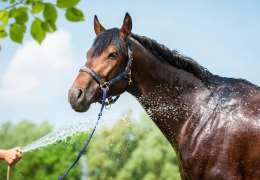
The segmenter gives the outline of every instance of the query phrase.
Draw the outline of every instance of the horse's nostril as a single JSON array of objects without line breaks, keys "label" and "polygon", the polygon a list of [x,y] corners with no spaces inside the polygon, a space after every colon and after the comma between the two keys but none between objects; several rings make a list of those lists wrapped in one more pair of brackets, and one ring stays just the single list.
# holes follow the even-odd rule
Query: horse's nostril
[{"label": "horse's nostril", "polygon": [[79,89],[78,91],[78,95],[77,99],[78,99],[82,96],[83,92],[83,90]]},{"label": "horse's nostril", "polygon": [[84,90],[80,89],[78,89],[77,101],[80,102],[84,99]]}]

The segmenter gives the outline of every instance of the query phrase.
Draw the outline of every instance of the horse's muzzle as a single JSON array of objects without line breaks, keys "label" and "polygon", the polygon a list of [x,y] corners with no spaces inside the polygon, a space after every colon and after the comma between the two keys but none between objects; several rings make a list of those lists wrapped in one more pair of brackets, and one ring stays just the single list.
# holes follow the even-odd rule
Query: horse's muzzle
[{"label": "horse's muzzle", "polygon": [[84,112],[88,110],[90,106],[92,97],[87,96],[86,90],[73,87],[69,90],[68,98],[72,108],[76,111],[79,112]]}]

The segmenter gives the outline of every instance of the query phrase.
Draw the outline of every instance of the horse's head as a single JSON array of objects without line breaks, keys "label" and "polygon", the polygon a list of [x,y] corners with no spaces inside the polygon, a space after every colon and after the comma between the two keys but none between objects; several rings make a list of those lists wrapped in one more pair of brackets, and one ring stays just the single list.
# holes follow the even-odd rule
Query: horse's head
[{"label": "horse's head", "polygon": [[[90,105],[94,102],[99,101],[101,94],[101,87],[104,86],[103,81],[107,82],[122,73],[128,65],[129,60],[128,53],[128,37],[131,32],[132,27],[132,23],[131,18],[127,12],[126,14],[123,23],[122,27],[120,29],[116,28],[106,30],[100,23],[95,15],[94,20],[94,29],[97,36],[96,37],[92,46],[87,53],[87,60],[84,67],[80,71],[75,80],[69,92],[69,100],[72,107],[75,111],[82,112],[87,111]],[[126,90],[128,83],[127,79],[121,78],[115,83],[109,85],[109,96],[117,95],[122,93]]]}]

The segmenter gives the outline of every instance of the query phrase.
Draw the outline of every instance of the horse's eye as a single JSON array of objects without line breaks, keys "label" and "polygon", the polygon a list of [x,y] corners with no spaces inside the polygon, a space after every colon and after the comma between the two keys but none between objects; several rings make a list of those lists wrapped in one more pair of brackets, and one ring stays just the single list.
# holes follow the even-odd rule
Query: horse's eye
[{"label": "horse's eye", "polygon": [[113,52],[109,54],[108,57],[110,59],[115,59],[117,57],[117,53],[115,52]]}]

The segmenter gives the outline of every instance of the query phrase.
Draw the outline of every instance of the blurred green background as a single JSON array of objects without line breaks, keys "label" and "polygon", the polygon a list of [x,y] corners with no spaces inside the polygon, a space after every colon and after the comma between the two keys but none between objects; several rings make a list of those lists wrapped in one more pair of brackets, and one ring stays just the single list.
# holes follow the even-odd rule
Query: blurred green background
[{"label": "blurred green background", "polygon": [[[87,153],[77,166],[71,171],[67,179],[76,180],[84,179],[97,180],[175,180],[180,179],[177,163],[177,158],[172,148],[158,129],[146,115],[142,115],[138,121],[131,120],[131,114],[123,115],[113,127],[103,127],[96,133]],[[48,180],[57,179],[64,171],[75,157],[81,147],[83,142],[87,136],[87,133],[82,133],[41,149],[30,152],[24,154],[22,159],[18,163],[12,170],[12,179],[17,180]],[[29,121],[22,121],[16,125],[9,122],[2,123],[0,130],[1,148],[11,148],[18,145],[22,146],[28,144],[52,130],[51,126],[47,121],[37,125]],[[5,179],[7,166],[5,162],[0,162],[0,179]]]}]

